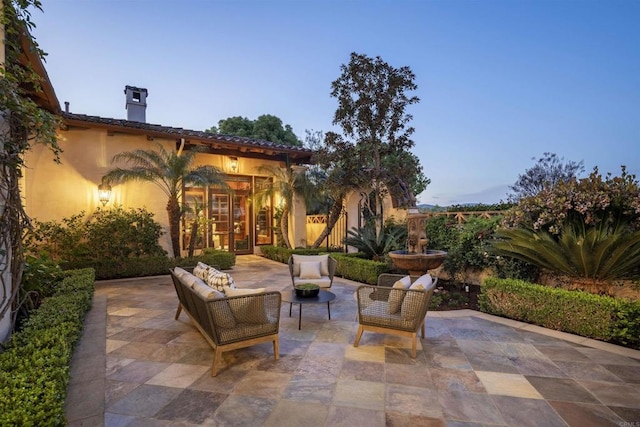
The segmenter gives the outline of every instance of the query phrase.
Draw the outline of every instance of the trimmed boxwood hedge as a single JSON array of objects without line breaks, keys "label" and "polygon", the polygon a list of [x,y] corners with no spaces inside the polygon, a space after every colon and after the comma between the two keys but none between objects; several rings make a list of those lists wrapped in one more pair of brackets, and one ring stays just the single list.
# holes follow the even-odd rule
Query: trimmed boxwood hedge
[{"label": "trimmed boxwood hedge", "polygon": [[188,258],[171,259],[165,256],[147,257],[129,258],[124,260],[104,259],[87,263],[61,263],[62,269],[93,268],[95,271],[96,279],[100,280],[122,278],[161,275],[167,274],[168,270],[176,266],[185,267],[194,267],[199,261],[209,265],[214,265],[221,269],[230,269],[235,265],[236,255],[225,251],[213,250],[205,250],[204,254]]},{"label": "trimmed boxwood hedge", "polygon": [[[368,284],[377,284],[377,278],[380,274],[392,271],[392,269],[386,262],[378,262],[361,258],[359,254],[347,254],[340,252],[330,252],[330,254],[337,262],[336,276]],[[287,263],[289,258],[292,254],[309,255],[315,255],[323,253],[327,253],[327,251],[322,249],[288,249],[283,247],[273,246],[261,246],[261,253],[267,258],[283,263]]]},{"label": "trimmed boxwood hedge", "polygon": [[66,426],[64,406],[69,375],[69,368],[74,348],[82,332],[84,318],[91,305],[94,288],[94,272],[91,268],[68,272],[52,297],[46,299],[24,324],[23,328],[12,336],[5,349],[0,355],[0,425],[51,426]]},{"label": "trimmed boxwood hedge", "polygon": [[509,279],[487,278],[481,288],[479,299],[480,309],[485,312],[578,335],[633,348],[640,349],[640,302],[592,294],[580,291],[573,291],[533,284],[524,281]]}]

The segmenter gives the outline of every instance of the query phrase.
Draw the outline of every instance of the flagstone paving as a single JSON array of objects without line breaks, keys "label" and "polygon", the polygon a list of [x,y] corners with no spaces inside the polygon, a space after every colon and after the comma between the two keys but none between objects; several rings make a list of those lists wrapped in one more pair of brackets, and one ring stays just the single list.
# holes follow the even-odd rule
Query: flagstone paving
[{"label": "flagstone paving", "polygon": [[[640,352],[473,311],[429,312],[427,319],[427,333],[416,359],[410,359],[410,339],[366,332],[357,349],[352,344],[357,329],[355,291],[358,283],[337,277],[331,290],[338,296],[331,306],[331,321],[324,304],[304,306],[302,328],[298,330],[296,305],[290,318],[288,304],[282,304],[279,361],[274,360],[271,343],[224,353],[224,365],[215,378],[209,374],[213,351],[184,314],[174,321],[177,299],[169,276],[97,282],[93,308],[86,317],[84,335],[74,354],[66,407],[68,425],[73,426],[311,426],[608,426],[640,427]],[[256,256],[238,256],[236,266],[230,271],[239,287],[265,287],[270,290],[288,291],[291,287],[288,266]]]}]

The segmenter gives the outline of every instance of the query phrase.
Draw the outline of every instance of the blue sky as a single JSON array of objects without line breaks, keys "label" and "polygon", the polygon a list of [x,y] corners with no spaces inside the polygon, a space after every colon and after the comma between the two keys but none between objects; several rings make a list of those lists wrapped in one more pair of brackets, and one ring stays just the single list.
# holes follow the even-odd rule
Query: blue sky
[{"label": "blue sky", "polygon": [[35,37],[48,56],[45,65],[61,104],[68,100],[71,112],[125,119],[124,86],[129,85],[148,88],[147,122],[201,131],[232,115],[254,119],[263,114],[277,115],[303,140],[306,130],[329,131],[337,103],[330,95],[330,83],[340,75],[340,65],[348,63],[351,51],[379,57],[395,67],[409,66],[415,74],[420,103],[411,107],[414,150],[432,183],[418,198],[419,202],[442,205],[477,202],[495,203],[505,199],[510,185],[546,151],[571,161],[584,161],[587,174],[595,167],[619,176],[621,164],[640,176],[640,24],[640,2],[633,0],[506,0],[388,1],[368,0],[324,1],[90,0],[42,0],[44,13],[34,11]]}]

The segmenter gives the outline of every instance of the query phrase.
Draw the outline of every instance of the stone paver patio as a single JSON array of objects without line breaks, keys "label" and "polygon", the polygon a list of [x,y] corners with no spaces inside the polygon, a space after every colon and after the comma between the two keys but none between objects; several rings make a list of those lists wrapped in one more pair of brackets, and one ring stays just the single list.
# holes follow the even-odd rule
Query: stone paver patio
[{"label": "stone paver patio", "polygon": [[[410,339],[365,332],[358,348],[352,346],[357,326],[354,293],[358,283],[336,277],[332,291],[338,296],[331,306],[331,321],[324,304],[304,306],[302,329],[298,330],[296,305],[290,318],[288,304],[282,304],[280,336],[280,360],[274,361],[271,343],[224,353],[225,365],[216,377],[209,376],[213,351],[184,314],[174,321],[177,299],[169,276],[97,282],[93,308],[87,317],[84,335],[74,355],[66,408],[69,426],[305,426],[543,426],[640,426],[640,352],[469,310],[428,313],[426,335],[416,359],[410,359]],[[238,257],[236,266],[230,271],[239,287],[264,287],[275,290],[289,290],[290,284],[288,266],[252,255]]]}]

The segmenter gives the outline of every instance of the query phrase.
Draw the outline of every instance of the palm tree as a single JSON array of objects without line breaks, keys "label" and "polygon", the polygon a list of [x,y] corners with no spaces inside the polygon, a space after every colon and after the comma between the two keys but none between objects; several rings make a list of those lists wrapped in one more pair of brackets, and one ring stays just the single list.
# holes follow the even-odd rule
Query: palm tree
[{"label": "palm tree", "polygon": [[270,198],[277,194],[284,200],[282,214],[280,221],[280,229],[285,246],[290,249],[292,248],[288,235],[288,216],[292,209],[293,199],[295,195],[302,196],[305,201],[309,199],[309,195],[311,187],[305,174],[295,172],[289,163],[284,169],[273,165],[262,165],[257,169],[261,173],[271,175],[274,179],[270,186],[269,186],[257,194],[258,203],[262,199]]},{"label": "palm tree", "polygon": [[182,192],[185,186],[203,186],[212,185],[228,189],[223,172],[213,166],[205,165],[194,167],[193,164],[197,151],[182,151],[182,147],[177,151],[168,151],[160,144],[156,143],[156,150],[146,150],[140,149],[129,152],[122,152],[113,157],[112,162],[123,162],[132,166],[127,169],[118,167],[109,171],[103,178],[108,183],[122,183],[130,181],[143,181],[155,183],[165,194],[168,198],[166,209],[168,214],[170,238],[174,257],[180,257],[180,222],[183,212],[180,203]]}]

